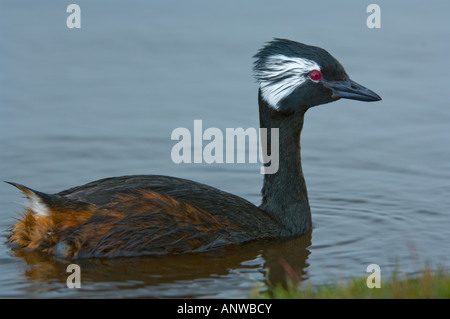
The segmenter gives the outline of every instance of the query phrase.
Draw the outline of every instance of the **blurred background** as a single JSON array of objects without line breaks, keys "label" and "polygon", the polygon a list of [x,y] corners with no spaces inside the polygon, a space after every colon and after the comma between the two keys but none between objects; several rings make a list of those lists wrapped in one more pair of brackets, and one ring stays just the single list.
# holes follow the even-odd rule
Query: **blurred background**
[{"label": "blurred background", "polygon": [[258,127],[257,86],[252,76],[252,57],[263,44],[275,37],[286,38],[325,48],[340,61],[351,78],[381,95],[384,101],[372,103],[343,100],[307,111],[302,137],[303,169],[308,187],[314,227],[312,233],[290,242],[253,244],[209,254],[173,257],[81,261],[82,289],[68,289],[65,283],[67,262],[36,254],[12,251],[6,244],[7,230],[21,211],[24,200],[18,190],[4,183],[0,184],[0,227],[3,233],[0,248],[0,297],[180,297],[246,297],[259,284],[283,280],[288,265],[306,282],[316,285],[347,278],[367,276],[366,267],[374,263],[380,265],[382,280],[397,270],[410,276],[427,267],[433,270],[450,267],[450,244],[448,238],[450,226],[450,110],[446,91],[450,80],[448,60],[450,25],[447,21],[450,4],[443,1],[375,1],[381,7],[381,29],[369,29],[366,24],[368,1],[169,1],[75,1],[81,7],[81,29],[69,29],[66,25],[68,1],[4,1],[0,1],[0,180],[17,182],[44,192],[53,193],[101,178],[133,174],[162,174],[192,179],[238,195],[259,205],[262,182],[258,164],[174,164],[170,156],[174,141],[169,137],[176,127],[185,127],[192,131],[194,119],[202,119],[204,128]]}]

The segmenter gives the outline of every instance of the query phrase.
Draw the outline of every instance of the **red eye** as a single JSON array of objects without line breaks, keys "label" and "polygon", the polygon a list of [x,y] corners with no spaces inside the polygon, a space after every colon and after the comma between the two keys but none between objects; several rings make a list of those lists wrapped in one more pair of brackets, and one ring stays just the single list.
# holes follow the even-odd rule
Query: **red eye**
[{"label": "red eye", "polygon": [[310,78],[315,81],[316,81],[320,80],[322,76],[320,71],[316,70],[313,70],[310,74]]}]

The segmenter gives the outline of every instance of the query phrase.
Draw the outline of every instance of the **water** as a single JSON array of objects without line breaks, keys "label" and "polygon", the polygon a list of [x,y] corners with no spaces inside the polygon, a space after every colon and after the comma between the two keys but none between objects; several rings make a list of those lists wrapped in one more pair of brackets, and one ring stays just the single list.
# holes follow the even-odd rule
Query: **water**
[{"label": "water", "polygon": [[[134,1],[77,1],[82,11],[82,29],[70,31],[66,26],[66,3],[46,1],[2,1],[0,10],[0,179],[17,182],[50,193],[105,177],[133,174],[163,174],[192,179],[238,195],[259,205],[262,180],[258,164],[174,164],[170,158],[172,130],[178,127],[193,129],[193,120],[202,119],[204,127],[219,128],[258,127],[257,88],[251,73],[252,55],[271,37],[284,37],[325,48],[340,60],[352,78],[381,95],[384,101],[372,103],[345,100],[308,110],[302,136],[303,168],[308,187],[314,227],[311,234],[286,242],[259,242],[200,255],[84,260],[79,262],[82,270],[82,289],[67,289],[66,284],[68,262],[29,252],[12,252],[2,237],[0,248],[0,297],[248,297],[261,283],[281,281],[287,271],[314,285],[347,278],[367,276],[366,267],[373,262],[381,266],[382,278],[387,279],[395,269],[409,276],[426,267],[433,269],[449,267],[450,185],[450,114],[446,94],[449,78],[448,58],[450,25],[445,23],[450,6],[447,2],[377,1],[382,11],[382,29],[368,29],[365,24],[367,3],[350,1],[306,3],[283,1],[264,3],[258,1],[196,2],[153,1],[149,3]],[[16,189],[2,183],[0,187],[0,229],[7,230],[21,211],[23,199]]]}]

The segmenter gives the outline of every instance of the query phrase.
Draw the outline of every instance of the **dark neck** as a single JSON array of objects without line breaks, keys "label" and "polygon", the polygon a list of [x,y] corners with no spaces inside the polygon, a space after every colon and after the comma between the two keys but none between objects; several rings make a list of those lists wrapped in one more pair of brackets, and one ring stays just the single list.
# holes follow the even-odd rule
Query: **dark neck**
[{"label": "dark neck", "polygon": [[311,230],[312,225],[311,220],[311,216],[306,187],[301,165],[300,142],[300,136],[303,125],[305,111],[300,111],[289,114],[282,114],[274,110],[261,98],[261,93],[259,96],[260,128],[267,128],[267,147],[270,155],[271,145],[271,128],[279,128],[279,169],[275,174],[264,174],[264,184],[262,190],[262,203],[260,207],[278,220],[282,227],[285,234],[294,236],[303,234]]}]

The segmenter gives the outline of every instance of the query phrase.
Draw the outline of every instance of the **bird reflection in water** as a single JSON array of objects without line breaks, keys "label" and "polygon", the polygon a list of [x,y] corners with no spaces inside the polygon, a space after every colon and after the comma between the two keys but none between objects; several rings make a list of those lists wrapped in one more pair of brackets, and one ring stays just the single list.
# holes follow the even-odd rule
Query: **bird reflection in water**
[{"label": "bird reflection in water", "polygon": [[287,280],[302,281],[308,279],[307,264],[312,231],[296,239],[273,241],[257,241],[203,253],[193,253],[177,255],[148,256],[115,258],[97,258],[73,260],[69,259],[60,259],[47,254],[34,251],[14,250],[14,256],[22,259],[27,264],[22,274],[29,279],[28,293],[40,293],[69,290],[66,285],[67,277],[71,274],[66,271],[68,264],[77,263],[81,269],[81,288],[74,292],[80,297],[88,295],[102,297],[106,290],[115,290],[115,296],[120,296],[120,290],[127,289],[127,297],[148,297],[152,298],[167,297],[201,297],[206,290],[210,297],[214,289],[219,296],[227,297],[228,281],[237,282],[247,281],[242,287],[242,296],[251,295],[251,287],[285,285]]}]

